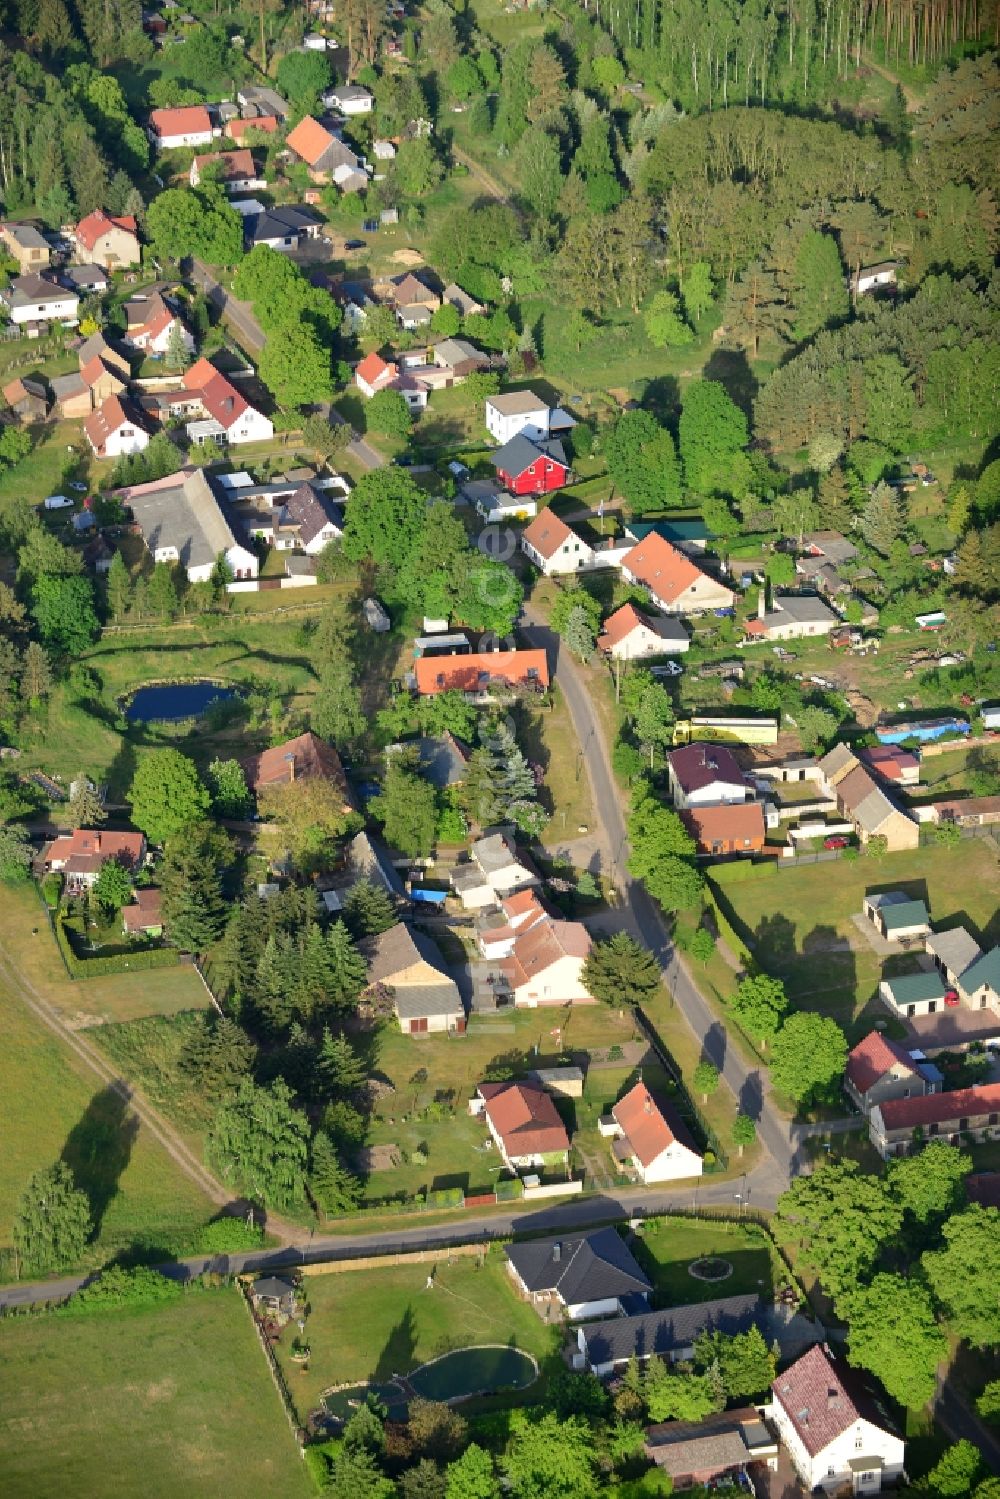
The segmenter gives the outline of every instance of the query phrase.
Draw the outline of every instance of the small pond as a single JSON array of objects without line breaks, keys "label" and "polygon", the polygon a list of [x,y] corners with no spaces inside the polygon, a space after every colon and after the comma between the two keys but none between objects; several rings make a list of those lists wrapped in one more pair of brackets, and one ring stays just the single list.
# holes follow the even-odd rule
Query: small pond
[{"label": "small pond", "polygon": [[323,1403],[330,1416],[341,1423],[345,1423],[370,1394],[387,1407],[389,1420],[406,1421],[408,1410],[405,1394],[399,1384],[390,1382],[386,1384],[360,1384],[324,1394]]},{"label": "small pond", "polygon": [[129,721],[139,723],[164,722],[177,722],[201,716],[212,703],[236,697],[236,690],[208,681],[190,681],[188,682],[152,685],[138,689],[126,709],[126,716]]},{"label": "small pond", "polygon": [[506,1345],[463,1348],[452,1352],[421,1366],[408,1376],[408,1383],[416,1394],[428,1400],[446,1401],[507,1388],[522,1389],[532,1384],[538,1375],[538,1368],[533,1358],[524,1352]]}]

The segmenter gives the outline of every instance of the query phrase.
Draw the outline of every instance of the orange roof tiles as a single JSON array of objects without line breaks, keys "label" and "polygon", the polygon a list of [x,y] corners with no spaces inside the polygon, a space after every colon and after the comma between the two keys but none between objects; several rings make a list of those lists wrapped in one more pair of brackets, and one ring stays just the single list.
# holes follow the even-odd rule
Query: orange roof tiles
[{"label": "orange roof tiles", "polygon": [[305,116],[289,133],[286,139],[287,145],[310,166],[314,166],[335,138],[327,129],[311,116]]},{"label": "orange roof tiles", "polygon": [[581,922],[553,920],[535,925],[518,935],[511,956],[502,964],[504,973],[515,989],[523,987],[567,956],[586,960],[591,948],[591,939]]},{"label": "orange roof tiles", "polygon": [[606,619],[599,643],[601,648],[607,650],[619,644],[629,636],[634,630],[643,626],[649,627],[645,618],[632,603],[626,603]]},{"label": "orange roof tiles", "polygon": [[274,116],[262,116],[255,118],[230,120],[224,127],[226,136],[236,141],[241,140],[250,130],[257,130],[267,134],[275,133],[279,126],[279,120]]},{"label": "orange roof tiles", "polygon": [[655,532],[651,532],[646,538],[628,552],[621,564],[636,580],[646,585],[659,598],[669,603],[674,602],[703,574],[688,558]]},{"label": "orange roof tiles", "polygon": [[530,686],[545,690],[550,682],[545,649],[526,649],[468,655],[421,657],[414,664],[414,675],[417,691],[425,695],[451,690],[473,692],[487,688],[495,682],[513,686]]},{"label": "orange roof tiles", "polygon": [[1000,1110],[1000,1082],[973,1086],[939,1094],[887,1100],[878,1105],[886,1130],[910,1129],[934,1123],[947,1124],[965,1117],[978,1116]]},{"label": "orange roof tiles", "polygon": [[151,112],[150,123],[159,138],[210,132],[212,128],[208,110],[203,106],[185,106],[159,109]]},{"label": "orange roof tiles", "polygon": [[680,816],[688,830],[697,841],[700,852],[712,852],[716,843],[739,844],[753,848],[762,848],[765,837],[765,826],[761,805],[756,802],[744,802],[692,808],[682,811]]},{"label": "orange roof tiles", "polygon": [[872,1031],[850,1051],[845,1075],[861,1095],[865,1093],[882,1077],[895,1066],[901,1065],[914,1076],[918,1075],[918,1069],[909,1055],[899,1044],[876,1031]]},{"label": "orange roof tiles", "polygon": [[137,231],[136,219],[131,215],[111,216],[98,208],[79,222],[76,228],[76,240],[88,250],[93,250],[99,238],[110,229],[117,228],[134,235]]},{"label": "orange roof tiles", "polygon": [[356,377],[371,387],[385,372],[391,372],[395,376],[397,366],[392,363],[386,361],[375,352],[371,352],[360,361],[355,370]]},{"label": "orange roof tiles", "polygon": [[484,1083],[479,1085],[479,1093],[485,1102],[485,1111],[500,1137],[509,1156],[537,1155],[569,1150],[569,1139],[552,1098],[542,1088],[522,1083]]},{"label": "orange roof tiles", "polygon": [[611,1113],[623,1131],[632,1154],[637,1158],[643,1167],[649,1167],[676,1139],[688,1147],[689,1142],[679,1120],[667,1106],[658,1104],[644,1083],[640,1081],[612,1107]]},{"label": "orange roof tiles", "polygon": [[523,534],[523,541],[530,546],[545,560],[549,560],[566,541],[574,538],[574,534],[568,524],[546,507],[533,519]]}]

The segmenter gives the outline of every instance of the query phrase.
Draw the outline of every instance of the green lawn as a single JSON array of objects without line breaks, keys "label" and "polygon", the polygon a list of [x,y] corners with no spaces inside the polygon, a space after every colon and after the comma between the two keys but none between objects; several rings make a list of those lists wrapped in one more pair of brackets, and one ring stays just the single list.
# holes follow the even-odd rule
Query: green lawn
[{"label": "green lawn", "polygon": [[[201,1226],[213,1216],[214,1207],[141,1128],[122,1101],[32,1015],[19,994],[0,976],[0,1007],[5,1043],[0,1054],[0,1110],[4,1148],[0,1155],[0,1273],[12,1279],[11,1230],[17,1202],[31,1173],[64,1157],[89,1195],[99,1226],[96,1241],[88,1250],[86,1264],[97,1265],[140,1241],[169,1255],[193,1247]],[[73,1001],[82,1010],[116,988],[137,982],[129,975],[98,981],[98,992],[91,996],[86,985],[55,977],[58,958],[32,892],[5,890],[0,905],[0,947],[44,998],[57,998],[68,1013]],[[25,926],[36,910],[37,937]],[[161,975],[143,974],[142,985]]]},{"label": "green lawn", "polygon": [[[1000,935],[1000,913],[997,909],[997,851],[992,841],[976,838],[951,849],[932,845],[915,851],[887,855],[881,860],[836,861],[780,871],[741,882],[726,876],[727,865],[713,869],[709,884],[718,904],[740,938],[766,970],[782,978],[797,1006],[832,1014],[855,1037],[865,1031],[873,1014],[882,1012],[872,1002],[884,964],[857,930],[852,919],[867,891],[900,888],[926,901],[935,927],[966,925],[983,945],[995,943]],[[732,978],[722,995],[732,992]]]},{"label": "green lawn", "polygon": [[[317,1405],[321,1393],[334,1385],[374,1378],[382,1382],[396,1373],[404,1373],[450,1349],[485,1343],[511,1344],[535,1356],[540,1362],[557,1353],[560,1331],[545,1326],[535,1311],[516,1295],[500,1250],[491,1250],[484,1259],[458,1256],[449,1264],[446,1250],[439,1261],[311,1276],[304,1281],[310,1309],[306,1331],[313,1357],[305,1373],[287,1359],[295,1329],[286,1329],[277,1350],[301,1417]],[[433,1273],[434,1287],[427,1289],[428,1276]]]},{"label": "green lawn", "polygon": [[0,1489],[13,1498],[62,1499],[69,1494],[121,1499],[240,1499],[247,1494],[272,1494],[285,1499],[306,1499],[312,1490],[247,1315],[234,1289],[190,1294],[166,1307],[72,1319],[50,1317],[5,1322],[0,1370]]},{"label": "green lawn", "polygon": [[[721,1297],[759,1292],[769,1297],[776,1285],[788,1280],[788,1273],[765,1231],[756,1225],[709,1219],[695,1220],[667,1216],[645,1226],[634,1248],[635,1255],[654,1284],[653,1304],[659,1308],[706,1301]],[[733,1266],[733,1273],[725,1279],[711,1282],[699,1279],[689,1273],[689,1265],[705,1256],[720,1257]]]}]

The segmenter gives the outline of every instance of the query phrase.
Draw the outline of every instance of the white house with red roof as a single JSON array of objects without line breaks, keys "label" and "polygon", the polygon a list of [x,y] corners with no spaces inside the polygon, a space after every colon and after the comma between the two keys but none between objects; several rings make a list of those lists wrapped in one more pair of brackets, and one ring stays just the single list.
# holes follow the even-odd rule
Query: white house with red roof
[{"label": "white house with red roof", "polygon": [[613,613],[605,620],[603,630],[597,641],[598,648],[615,660],[628,661],[684,653],[690,648],[690,638],[682,623],[675,617],[646,614],[631,603],[627,603]]},{"label": "white house with red roof", "polygon": [[78,223],[74,232],[75,248],[74,257],[78,263],[96,264],[108,270],[140,264],[141,256],[136,219],[131,215],[112,216],[98,208]]},{"label": "white house with red roof", "polygon": [[370,352],[355,368],[355,383],[365,397],[369,399],[382,390],[391,387],[399,375],[398,366],[393,362],[384,360],[377,352]]},{"label": "white house with red roof", "polygon": [[137,299],[126,304],[126,315],[129,320],[123,340],[128,346],[152,353],[162,354],[167,351],[175,325],[180,327],[185,349],[191,354],[196,344],[192,335],[176,312],[171,308],[161,294],[156,293],[141,300]]},{"label": "white house with red roof", "polygon": [[935,1092],[938,1084],[924,1075],[917,1063],[901,1045],[878,1031],[873,1030],[850,1051],[843,1084],[849,1097],[866,1117],[876,1105],[889,1099],[919,1097]]},{"label": "white house with red roof", "polygon": [[188,424],[188,434],[196,444],[210,438],[230,445],[267,440],[273,438],[274,430],[271,420],[251,405],[234,385],[203,356],[183,376],[184,390],[198,397],[205,419]]},{"label": "white house with red roof", "polygon": [[795,1469],[807,1492],[820,1488],[831,1493],[848,1488],[856,1494],[873,1494],[899,1479],[904,1470],[905,1446],[882,1406],[847,1365],[835,1360],[823,1345],[816,1345],[774,1381],[772,1388],[773,1405],[770,1412]]},{"label": "white house with red roof", "polygon": [[914,786],[919,783],[920,773],[920,760],[918,755],[912,751],[893,745],[876,745],[860,749],[858,755],[859,759],[885,781],[897,786]]},{"label": "white house with red roof", "polygon": [[734,607],[736,596],[732,589],[700,570],[690,559],[655,532],[651,532],[628,552],[622,560],[622,572],[626,580],[645,587],[653,603],[666,614],[694,614],[713,609]]},{"label": "white house with red roof", "polygon": [[520,543],[522,549],[534,565],[546,576],[574,573],[595,566],[596,553],[590,544],[549,508],[544,508],[531,522],[522,535]]},{"label": "white house with red roof", "polygon": [[470,1105],[471,1114],[484,1116],[491,1135],[507,1168],[513,1172],[548,1166],[565,1167],[568,1160],[569,1140],[566,1130],[550,1095],[538,1086],[517,1082],[484,1082],[479,1085]]},{"label": "white house with red roof", "polygon": [[193,147],[210,144],[216,134],[221,134],[221,130],[214,129],[208,109],[201,105],[157,109],[151,112],[147,131],[154,146],[159,150]]},{"label": "white house with red roof", "polygon": [[747,801],[753,799],[753,790],[732,752],[720,743],[695,742],[672,751],[668,758],[668,773],[670,790],[675,807],[684,809]]},{"label": "white house with red roof", "polygon": [[517,934],[510,955],[499,965],[515,1006],[531,1008],[572,1003],[596,1003],[583,980],[583,968],[592,946],[591,938],[581,922],[552,920]]},{"label": "white house with red roof", "polygon": [[631,1169],[645,1185],[700,1176],[703,1171],[703,1161],[681,1120],[672,1106],[655,1100],[644,1082],[640,1081],[611,1108],[610,1122],[601,1122],[601,1134],[615,1136],[613,1152],[617,1160]]},{"label": "white house with red roof", "polygon": [[189,182],[192,187],[197,187],[207,169],[217,169],[218,179],[228,193],[247,192],[267,188],[267,181],[259,175],[251,150],[245,147],[231,151],[217,152],[194,156],[189,172]]},{"label": "white house with red roof", "polygon": [[142,451],[150,442],[151,434],[137,410],[122,395],[112,394],[85,419],[83,426],[84,433],[96,457],[111,458]]}]

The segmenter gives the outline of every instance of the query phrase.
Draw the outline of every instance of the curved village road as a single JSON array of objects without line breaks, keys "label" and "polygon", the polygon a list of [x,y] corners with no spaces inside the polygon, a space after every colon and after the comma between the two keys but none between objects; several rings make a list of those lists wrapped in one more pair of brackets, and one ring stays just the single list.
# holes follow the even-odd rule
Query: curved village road
[{"label": "curved village road", "polygon": [[658,957],[669,990],[677,1006],[702,1048],[738,1101],[741,1110],[755,1120],[759,1138],[770,1158],[759,1166],[753,1176],[761,1178],[757,1198],[761,1206],[771,1206],[791,1178],[805,1167],[800,1141],[807,1132],[795,1129],[780,1115],[769,1098],[766,1074],[748,1065],[729,1043],[725,1028],[697,986],[669,937],[661,914],[641,884],[628,876],[626,826],[599,719],[579,670],[569,652],[561,649],[561,639],[526,605],[524,635],[532,645],[545,648],[554,667],[553,674],[565,696],[583,756],[597,815],[603,824],[612,854],[611,877],[621,894],[626,925]]}]

